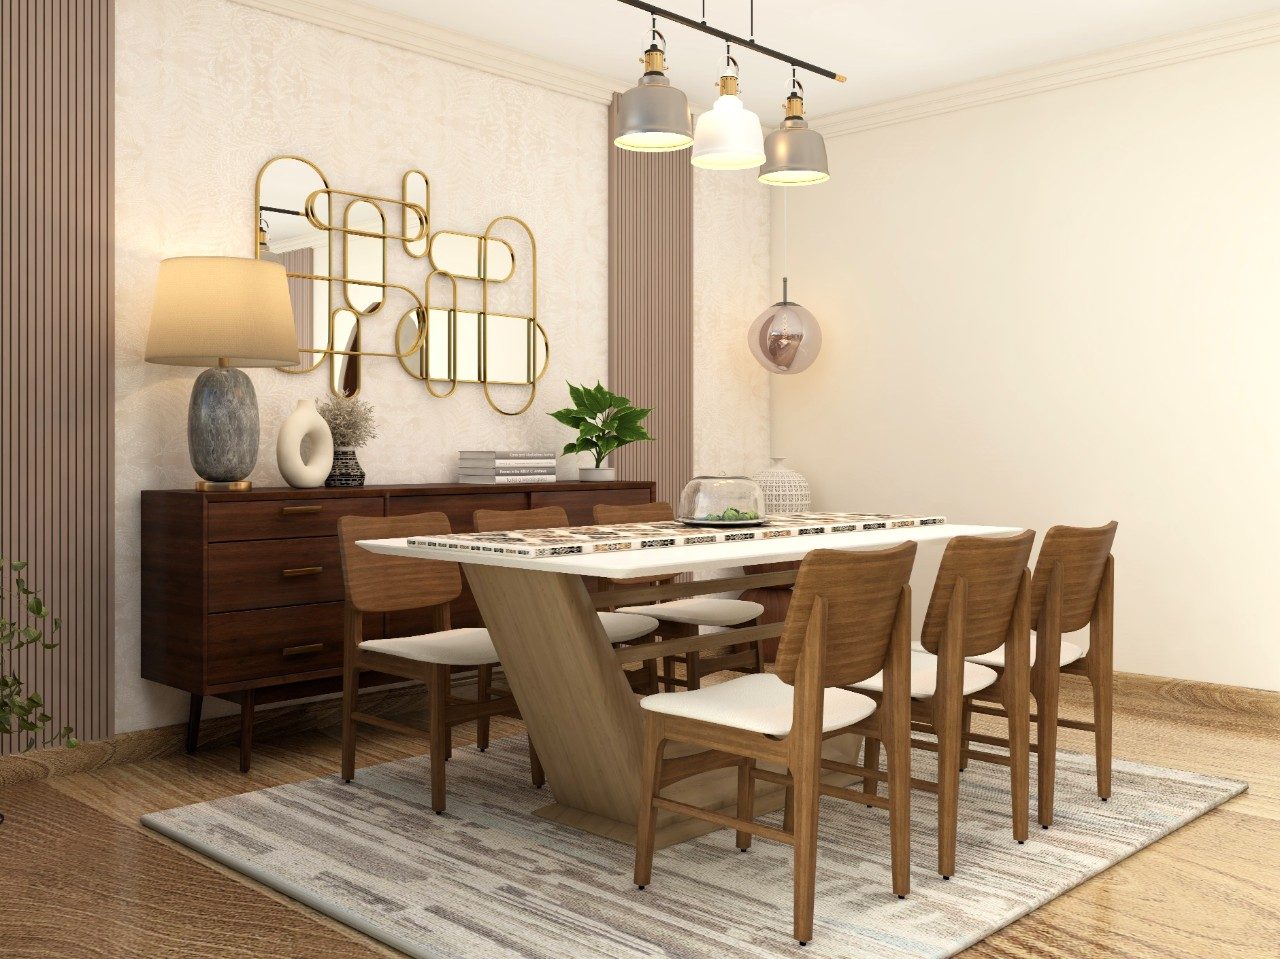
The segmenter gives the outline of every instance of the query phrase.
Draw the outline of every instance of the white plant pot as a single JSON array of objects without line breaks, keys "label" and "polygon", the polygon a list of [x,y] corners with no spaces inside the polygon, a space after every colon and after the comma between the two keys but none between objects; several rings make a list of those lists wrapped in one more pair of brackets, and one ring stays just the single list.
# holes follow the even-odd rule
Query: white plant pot
[{"label": "white plant pot", "polygon": [[580,468],[579,473],[579,480],[585,482],[601,482],[614,481],[616,478],[616,468],[612,467]]}]

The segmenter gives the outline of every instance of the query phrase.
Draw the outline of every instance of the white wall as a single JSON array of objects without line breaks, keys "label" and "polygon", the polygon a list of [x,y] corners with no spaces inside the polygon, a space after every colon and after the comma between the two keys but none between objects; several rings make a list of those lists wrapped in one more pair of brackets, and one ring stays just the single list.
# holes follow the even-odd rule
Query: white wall
[{"label": "white wall", "polygon": [[1274,91],[1280,83],[1280,45],[1259,47],[830,140],[831,182],[789,196],[792,294],[821,318],[825,352],[809,372],[774,382],[774,440],[813,483],[818,505],[862,510],[939,511],[956,520],[1032,527],[1117,521],[1117,663],[1118,669],[1280,690],[1280,631],[1269,611],[1276,588],[1280,514],[1273,507],[1280,476],[1280,129],[1275,120]]},{"label": "white wall", "polygon": [[[605,106],[220,0],[119,0],[117,7],[116,198],[116,497],[116,729],[120,732],[178,721],[184,714],[184,695],[139,679],[139,490],[188,486],[194,481],[186,451],[185,414],[194,371],[142,363],[158,261],[190,254],[253,254],[253,185],[258,168],[273,156],[296,153],[317,163],[335,186],[397,197],[403,170],[420,167],[431,176],[433,229],[481,230],[497,214],[516,214],[530,223],[539,247],[539,314],[551,339],[551,364],[533,409],[513,419],[491,412],[477,386],[464,385],[449,399],[432,399],[389,358],[365,361],[362,395],[377,407],[381,436],[360,454],[371,484],[451,480],[457,449],[564,444],[565,430],[544,414],[568,402],[564,383],[607,378],[607,119]],[[699,179],[697,193],[698,343],[735,322],[744,280],[714,267],[720,222],[705,211],[728,208],[758,264],[768,244],[767,192],[753,183]],[[700,438],[703,418],[721,420],[725,407],[743,410],[744,431],[731,439],[712,439],[709,467],[755,469],[767,457],[767,402],[763,376],[740,364],[718,362],[702,370],[697,402],[714,395],[717,406],[693,411]],[[262,440],[254,484],[281,485],[273,451],[277,430],[298,397],[326,395],[323,370],[302,377],[251,369],[261,408]],[[426,270],[391,244],[389,274],[419,285]],[[399,312],[390,304],[365,327],[369,342],[384,336],[387,349]]]}]

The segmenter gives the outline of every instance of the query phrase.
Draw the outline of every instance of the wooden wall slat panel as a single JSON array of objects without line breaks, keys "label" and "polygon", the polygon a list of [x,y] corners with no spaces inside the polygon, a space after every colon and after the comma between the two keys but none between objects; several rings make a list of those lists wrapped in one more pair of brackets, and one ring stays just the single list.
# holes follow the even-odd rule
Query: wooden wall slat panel
[{"label": "wooden wall slat panel", "polygon": [[693,260],[692,171],[687,150],[667,153],[638,153],[613,147],[619,95],[615,94],[610,110],[609,155],[609,388],[630,398],[635,405],[654,408],[647,425],[656,442],[632,444],[613,456],[619,479],[651,479],[657,482],[657,499],[673,502],[691,477],[693,458],[692,388],[693,380]]},{"label": "wooden wall slat panel", "polygon": [[[28,577],[64,622],[58,650],[25,649],[14,665],[30,691],[40,691],[57,723],[71,724],[82,740],[109,737],[112,723],[113,391],[114,353],[112,263],[113,0],[5,0],[0,5],[0,107],[0,377],[0,553],[30,562]],[[19,743],[0,735],[0,754],[15,751]]]}]

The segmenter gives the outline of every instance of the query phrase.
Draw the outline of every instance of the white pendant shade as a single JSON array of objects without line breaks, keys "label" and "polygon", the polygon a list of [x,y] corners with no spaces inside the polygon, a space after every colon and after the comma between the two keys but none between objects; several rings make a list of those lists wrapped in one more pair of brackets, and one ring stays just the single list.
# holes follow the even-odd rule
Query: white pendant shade
[{"label": "white pendant shade", "polygon": [[696,167],[715,170],[740,170],[758,167],[765,161],[764,140],[759,117],[745,107],[738,96],[727,94],[719,96],[712,110],[705,112],[698,117],[695,129],[691,162]]}]

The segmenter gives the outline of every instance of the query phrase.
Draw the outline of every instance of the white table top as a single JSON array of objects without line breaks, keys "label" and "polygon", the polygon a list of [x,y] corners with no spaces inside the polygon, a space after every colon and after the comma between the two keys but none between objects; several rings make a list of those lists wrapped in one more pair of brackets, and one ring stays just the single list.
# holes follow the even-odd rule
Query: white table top
[{"label": "white table top", "polygon": [[943,524],[934,526],[865,531],[751,541],[668,547],[631,552],[606,552],[547,557],[532,557],[485,553],[461,553],[456,550],[408,546],[407,539],[363,540],[359,545],[374,552],[427,559],[607,578],[656,577],[674,573],[799,560],[813,549],[870,549],[887,547],[911,540],[919,542],[944,540],[967,535],[998,535],[1022,532],[1016,527]]}]

